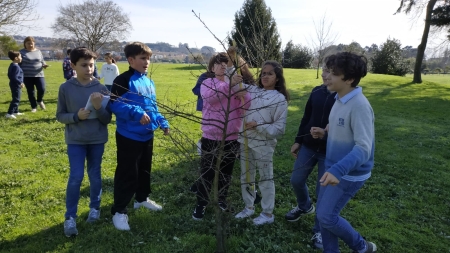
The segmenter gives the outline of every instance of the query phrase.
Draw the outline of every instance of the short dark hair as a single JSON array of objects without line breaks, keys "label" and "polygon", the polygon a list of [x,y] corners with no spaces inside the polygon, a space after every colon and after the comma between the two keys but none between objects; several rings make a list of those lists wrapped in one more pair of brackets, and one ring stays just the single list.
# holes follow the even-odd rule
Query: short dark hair
[{"label": "short dark hair", "polygon": [[149,58],[152,54],[152,50],[145,44],[141,42],[133,42],[128,44],[127,44],[124,49],[125,56],[126,58],[130,57],[134,57],[141,54],[145,54],[149,56]]},{"label": "short dark hair", "polygon": [[8,50],[8,56],[12,61],[17,57],[21,54],[19,53],[21,52],[15,51],[10,50],[9,52]]},{"label": "short dark hair", "polygon": [[27,43],[25,42],[32,41],[30,42],[35,42],[35,41],[34,37],[30,36],[29,36],[25,38],[23,43],[24,47],[25,48],[26,48],[25,44]]},{"label": "short dark hair", "polygon": [[342,52],[335,54],[331,55],[326,58],[325,63],[326,67],[330,70],[336,75],[344,75],[343,80],[345,81],[350,79],[354,79],[350,87],[356,87],[359,83],[362,77],[366,76],[367,72],[367,58],[363,55],[358,55],[354,53],[346,52]]},{"label": "short dark hair", "polygon": [[67,49],[66,53],[68,54],[66,55],[70,55],[70,54],[72,50],[73,49]]},{"label": "short dark hair", "polygon": [[70,52],[70,59],[71,63],[76,64],[82,58],[87,60],[90,59],[94,59],[94,61],[97,57],[96,53],[92,52],[92,51],[85,47],[77,47]]},{"label": "short dark hair", "polygon": [[208,72],[213,73],[214,65],[214,64],[218,63],[216,64],[224,63],[228,63],[229,59],[227,53],[223,52],[219,53],[210,58],[210,60],[208,66]]}]

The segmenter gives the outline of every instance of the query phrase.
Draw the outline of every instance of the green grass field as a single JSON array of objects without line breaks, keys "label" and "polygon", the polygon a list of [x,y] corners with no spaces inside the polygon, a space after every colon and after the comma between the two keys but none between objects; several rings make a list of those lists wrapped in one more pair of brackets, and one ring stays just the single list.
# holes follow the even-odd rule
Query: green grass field
[{"label": "green grass field", "polygon": [[[130,208],[129,217],[131,232],[120,232],[113,227],[109,211],[111,207],[115,159],[114,123],[109,125],[110,139],[106,146],[102,168],[103,190],[101,222],[90,225],[85,222],[89,208],[89,187],[87,175],[82,185],[77,224],[79,236],[67,239],[62,232],[65,208],[65,190],[69,169],[64,140],[64,125],[55,120],[58,87],[63,82],[61,62],[50,62],[51,67],[45,71],[47,86],[45,98],[47,110],[31,114],[25,90],[20,108],[25,115],[14,121],[4,118],[10,101],[10,93],[6,74],[9,61],[0,61],[0,130],[0,235],[0,252],[215,252],[214,212],[209,208],[203,221],[198,222],[190,218],[196,198],[188,189],[196,174],[198,163],[194,147],[182,151],[174,146],[174,141],[196,142],[200,135],[200,125],[168,114],[173,132],[172,136],[163,136],[161,132],[156,133],[152,177],[152,199],[164,205],[163,211],[158,213]],[[372,175],[360,192],[351,200],[342,213],[367,239],[376,243],[380,252],[404,253],[431,252],[450,252],[450,133],[449,126],[450,82],[446,79],[427,79],[421,84],[411,84],[412,78],[369,74],[360,84],[372,105],[376,115],[376,142],[375,165]],[[284,215],[296,204],[289,180],[294,160],[289,153],[311,88],[321,83],[315,77],[315,70],[296,70],[286,69],[285,74],[291,96],[286,133],[279,143],[274,158],[274,167],[276,191],[275,224],[255,228],[249,220],[237,221],[230,215],[227,246],[229,252],[319,252],[309,245],[314,216],[307,216],[294,223],[285,222]],[[194,113],[196,97],[190,92],[202,70],[198,66],[162,64],[154,65],[153,74],[160,102]],[[229,201],[238,209],[243,208],[236,168]],[[309,182],[310,190],[314,191],[316,177],[312,175]],[[340,252],[352,252],[343,243]],[[119,67],[123,72],[128,66],[120,62]]]}]

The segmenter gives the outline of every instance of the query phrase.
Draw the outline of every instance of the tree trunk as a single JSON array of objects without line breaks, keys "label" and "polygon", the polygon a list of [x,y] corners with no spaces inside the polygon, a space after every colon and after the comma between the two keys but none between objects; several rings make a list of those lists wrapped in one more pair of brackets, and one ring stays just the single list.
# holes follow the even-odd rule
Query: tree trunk
[{"label": "tree trunk", "polygon": [[430,0],[427,5],[426,15],[425,20],[425,24],[424,31],[422,37],[421,43],[418,47],[415,65],[414,72],[413,82],[416,83],[422,83],[421,74],[421,68],[427,43],[427,41],[431,24],[431,14],[435,4],[436,4],[437,0]]},{"label": "tree trunk", "polygon": [[320,64],[320,60],[319,60],[317,65],[316,78],[317,79],[319,79],[319,74]]}]

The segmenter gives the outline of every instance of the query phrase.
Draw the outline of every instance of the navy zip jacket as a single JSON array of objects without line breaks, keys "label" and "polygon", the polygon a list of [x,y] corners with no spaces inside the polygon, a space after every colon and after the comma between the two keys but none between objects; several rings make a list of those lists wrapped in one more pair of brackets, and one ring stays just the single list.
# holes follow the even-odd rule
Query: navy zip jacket
[{"label": "navy zip jacket", "polygon": [[[116,131],[120,134],[132,140],[145,142],[153,138],[153,132],[158,128],[165,129],[170,127],[167,120],[159,113],[156,100],[155,87],[153,81],[146,77],[146,73],[141,73],[130,67],[129,70],[116,77],[111,90],[111,102],[110,106],[111,110],[116,116]],[[140,121],[145,112],[150,118],[150,123],[146,125],[142,125]]]},{"label": "navy zip jacket", "polygon": [[15,87],[20,87],[20,86],[23,82],[23,76],[24,78],[23,72],[20,66],[16,63],[11,63],[8,69],[8,77],[10,80],[10,86]]},{"label": "navy zip jacket", "polygon": [[306,104],[304,114],[299,127],[298,132],[295,139],[295,143],[298,143],[307,147],[315,151],[325,154],[326,152],[326,138],[322,139],[315,139],[311,137],[310,131],[311,127],[316,127],[325,128],[328,123],[328,120],[331,109],[334,105],[336,93],[331,93],[324,84],[320,86],[316,86],[312,91]]}]

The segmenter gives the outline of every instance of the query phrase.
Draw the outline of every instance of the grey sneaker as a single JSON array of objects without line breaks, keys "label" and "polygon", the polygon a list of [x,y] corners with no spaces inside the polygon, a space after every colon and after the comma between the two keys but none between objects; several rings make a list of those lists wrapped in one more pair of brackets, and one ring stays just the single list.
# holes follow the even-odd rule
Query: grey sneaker
[{"label": "grey sneaker", "polygon": [[315,233],[311,239],[311,241],[312,241],[315,248],[319,249],[323,249],[322,237],[320,232],[316,232],[318,233]]},{"label": "grey sneaker", "polygon": [[74,235],[78,235],[78,232],[76,228],[76,220],[74,218],[70,217],[64,221],[64,234],[68,237],[70,237]]},{"label": "grey sneaker", "polygon": [[[366,247],[366,251],[363,253],[372,253],[377,252],[377,247],[373,242],[365,241]],[[358,251],[353,251],[353,253],[358,253]]]},{"label": "grey sneaker", "polygon": [[311,207],[307,210],[303,210],[301,209],[297,206],[286,214],[285,217],[286,220],[292,222],[298,221],[302,215],[312,214],[315,212],[315,208],[312,204]]},{"label": "grey sneaker", "polygon": [[86,221],[90,223],[94,222],[99,220],[100,216],[100,209],[91,208],[89,212],[89,213],[88,217]]}]

